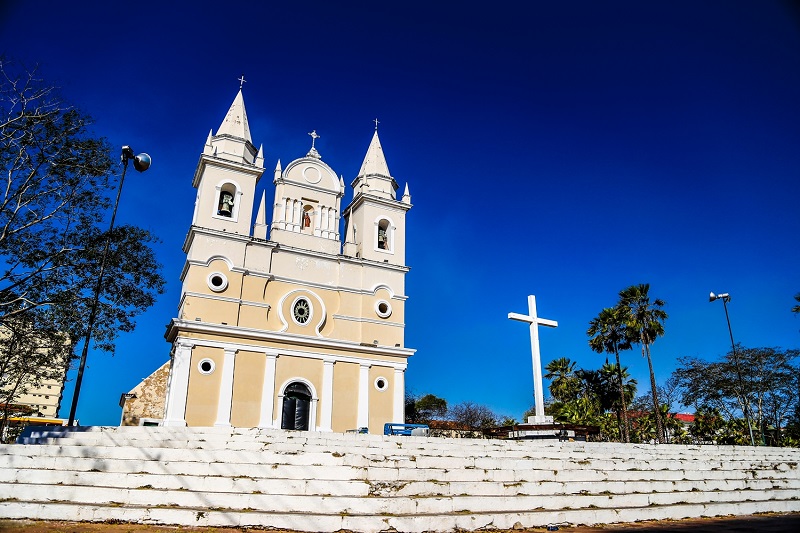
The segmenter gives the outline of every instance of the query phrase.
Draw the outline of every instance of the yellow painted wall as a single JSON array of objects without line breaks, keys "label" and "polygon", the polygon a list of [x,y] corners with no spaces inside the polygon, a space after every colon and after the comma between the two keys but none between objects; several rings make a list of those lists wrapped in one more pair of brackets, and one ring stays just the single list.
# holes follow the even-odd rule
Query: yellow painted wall
[{"label": "yellow painted wall", "polygon": [[[197,346],[192,352],[185,421],[190,426],[213,426],[216,418],[224,355],[223,350],[215,348]],[[206,375],[199,372],[198,363],[205,358],[213,359],[216,369],[210,374]]]},{"label": "yellow painted wall", "polygon": [[235,365],[231,420],[231,424],[236,427],[257,427],[260,418],[262,385],[265,365],[265,354],[239,351],[235,356]]},{"label": "yellow painted wall", "polygon": [[334,390],[333,403],[332,430],[336,432],[343,432],[349,429],[355,429],[357,425],[358,390],[359,378],[359,371],[360,365],[352,363],[337,362],[334,366]]},{"label": "yellow painted wall", "polygon": [[[383,428],[385,423],[392,421],[393,407],[393,392],[394,371],[392,368],[377,366],[372,366],[369,371],[369,394],[370,398],[369,421],[370,434],[383,434]],[[386,380],[388,387],[383,391],[379,391],[375,386],[375,380],[380,377]]]}]

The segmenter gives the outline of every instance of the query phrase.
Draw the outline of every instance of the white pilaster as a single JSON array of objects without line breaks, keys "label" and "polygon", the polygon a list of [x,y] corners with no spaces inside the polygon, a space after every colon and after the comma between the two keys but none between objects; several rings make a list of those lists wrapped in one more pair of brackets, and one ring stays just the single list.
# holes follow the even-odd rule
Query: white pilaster
[{"label": "white pilaster", "polygon": [[163,425],[168,426],[186,426],[185,416],[192,351],[193,344],[185,339],[177,339],[174,345],[169,378],[164,420]]},{"label": "white pilaster", "polygon": [[360,428],[369,426],[369,370],[371,365],[367,363],[361,363],[360,367],[359,382],[358,407],[357,420],[357,427]]},{"label": "white pilaster", "polygon": [[334,364],[334,360],[323,360],[323,373],[321,405],[321,420],[319,428],[320,431],[332,431],[333,392]]},{"label": "white pilaster", "polygon": [[393,401],[393,423],[405,423],[405,407],[404,384],[404,368],[394,368]]},{"label": "white pilaster", "polygon": [[224,356],[217,412],[217,419],[214,426],[221,427],[230,427],[231,412],[234,380],[235,350],[224,349]]},{"label": "white pilaster", "polygon": [[259,427],[266,428],[270,428],[275,427],[273,416],[274,410],[274,403],[276,368],[276,364],[277,356],[273,354],[266,354],[265,368],[262,389],[261,406]]}]

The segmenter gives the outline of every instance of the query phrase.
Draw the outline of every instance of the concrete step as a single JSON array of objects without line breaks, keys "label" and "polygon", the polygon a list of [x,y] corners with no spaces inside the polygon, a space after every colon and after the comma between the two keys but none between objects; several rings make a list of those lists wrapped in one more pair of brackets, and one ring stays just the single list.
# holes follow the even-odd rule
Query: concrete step
[{"label": "concrete step", "polygon": [[[427,454],[403,455],[399,453],[384,454],[372,449],[349,449],[344,453],[338,448],[332,448],[328,451],[279,451],[272,449],[253,451],[135,447],[131,446],[82,446],[72,443],[48,446],[14,445],[0,446],[0,454],[19,455],[44,458],[49,456],[89,458],[196,462],[211,463],[276,464],[316,466],[350,466],[359,467],[382,466],[388,468],[424,468],[504,470],[550,470],[557,471],[575,469],[584,470],[590,463],[593,469],[610,470],[674,470],[686,468],[688,462],[695,461],[691,468],[697,470],[742,470],[761,469],[765,467],[764,461],[757,461],[755,457],[738,460],[703,460],[699,458],[680,461],[676,459],[641,460],[637,459],[622,460],[599,457],[591,459],[517,458],[493,457],[458,457],[434,456]],[[772,470],[788,470],[798,467],[794,461],[778,460],[769,460],[767,464]]]},{"label": "concrete step", "polygon": [[662,446],[532,441],[525,442],[393,437],[221,428],[80,428],[30,434],[29,442],[56,443],[0,446],[0,517],[81,520],[123,520],[170,524],[280,528],[330,533],[343,528],[368,533],[394,528],[401,532],[490,528],[541,527],[550,523],[591,524],[638,520],[800,510],[800,450],[721,446]]},{"label": "concrete step", "polygon": [[575,482],[559,480],[502,483],[494,481],[451,482],[437,481],[397,481],[302,479],[172,475],[168,474],[132,474],[121,476],[114,473],[53,470],[1,469],[0,483],[12,484],[103,487],[136,490],[148,489],[281,495],[311,495],[324,496],[334,494],[338,496],[399,496],[403,497],[468,495],[477,496],[501,496],[566,494],[597,495],[663,492],[684,492],[781,489],[786,490],[800,490],[800,479],[719,479],[619,481],[600,480]]},{"label": "concrete step", "polygon": [[253,510],[234,512],[228,509],[151,507],[128,505],[124,506],[92,505],[59,502],[47,504],[15,501],[0,502],[0,516],[7,518],[28,518],[35,515],[40,520],[115,521],[209,527],[258,527],[312,532],[349,530],[367,533],[377,533],[391,529],[409,533],[489,529],[535,528],[553,524],[590,525],[647,520],[674,520],[693,517],[800,511],[797,500],[772,500],[731,503],[683,504],[612,509],[565,509],[553,511],[538,509],[515,512],[461,513],[444,513],[425,515],[370,514],[366,515],[355,515],[343,511],[335,514],[315,512],[306,513],[268,512]]},{"label": "concrete step", "polygon": [[[453,456],[491,456],[492,451],[502,452],[504,456],[520,456],[532,451],[546,456],[563,457],[566,450],[572,455],[605,453],[618,458],[630,457],[632,453],[641,458],[652,454],[654,458],[677,458],[684,459],[693,455],[706,456],[711,451],[721,458],[740,458],[746,456],[777,458],[798,457],[784,448],[717,446],[639,445],[623,445],[616,443],[597,443],[538,441],[508,441],[473,439],[455,439],[392,437],[328,433],[296,432],[263,429],[132,427],[121,427],[100,431],[95,428],[85,431],[68,429],[40,431],[27,438],[29,443],[60,443],[52,439],[61,438],[60,444],[72,444],[65,437],[80,445],[93,442],[97,445],[119,446],[123,445],[176,448],[198,447],[212,449],[262,449],[266,443],[272,448],[297,450],[298,448],[339,446],[343,444],[357,448],[401,450],[405,453],[425,452],[441,455],[444,451]],[[480,449],[486,453],[476,453]]]}]

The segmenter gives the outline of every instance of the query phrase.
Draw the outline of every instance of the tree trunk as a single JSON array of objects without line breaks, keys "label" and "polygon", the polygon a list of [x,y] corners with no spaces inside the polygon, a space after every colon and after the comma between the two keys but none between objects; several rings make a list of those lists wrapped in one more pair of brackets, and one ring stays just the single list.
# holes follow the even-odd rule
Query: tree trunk
[{"label": "tree trunk", "polygon": [[618,373],[619,383],[619,388],[621,408],[622,412],[621,437],[624,443],[629,443],[629,432],[626,406],[623,382],[623,376],[618,351],[615,350],[615,355]]},{"label": "tree trunk", "polygon": [[654,413],[656,422],[657,438],[658,443],[664,444],[664,434],[663,423],[661,419],[660,407],[657,394],[656,383],[649,348],[649,344],[643,341],[642,346],[643,351],[646,355],[649,368],[652,395],[654,406]]}]

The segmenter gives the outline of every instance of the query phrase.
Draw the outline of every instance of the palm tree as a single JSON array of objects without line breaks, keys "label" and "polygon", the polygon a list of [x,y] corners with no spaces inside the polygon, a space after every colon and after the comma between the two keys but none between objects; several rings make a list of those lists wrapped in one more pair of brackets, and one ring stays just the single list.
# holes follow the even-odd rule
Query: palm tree
[{"label": "palm tree", "polygon": [[800,314],[800,292],[794,296],[794,298],[799,304],[799,305],[795,305],[792,309],[792,313]]},{"label": "palm tree", "polygon": [[545,378],[551,380],[550,388],[550,392],[554,399],[560,402],[566,402],[572,399],[577,393],[577,388],[578,381],[575,374],[576,363],[565,357],[561,357],[552,361],[545,366],[546,371]]},{"label": "palm tree", "polygon": [[657,393],[657,389],[650,351],[650,345],[659,337],[664,335],[664,328],[663,323],[668,317],[667,313],[662,309],[666,304],[663,300],[656,299],[651,302],[649,294],[649,284],[639,284],[623,289],[619,294],[619,307],[626,310],[626,326],[636,333],[642,349],[642,354],[647,358],[649,369],[658,441],[660,443],[664,443],[664,426],[660,415],[661,411]]},{"label": "palm tree", "polygon": [[619,372],[618,380],[622,419],[620,427],[620,438],[624,443],[629,443],[629,434],[626,404],[624,396],[622,369],[620,362],[619,351],[631,349],[632,340],[631,335],[633,331],[627,327],[627,307],[604,308],[597,317],[591,320],[587,332],[590,347],[597,353],[613,353],[616,360],[616,367]]},{"label": "palm tree", "polygon": [[599,392],[601,404],[605,410],[612,410],[616,417],[621,439],[625,438],[625,442],[630,442],[627,413],[626,409],[635,396],[637,381],[630,377],[626,367],[621,368],[617,365],[612,363],[606,363],[598,371],[602,387]]}]

